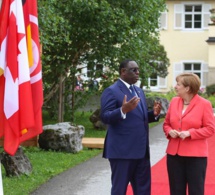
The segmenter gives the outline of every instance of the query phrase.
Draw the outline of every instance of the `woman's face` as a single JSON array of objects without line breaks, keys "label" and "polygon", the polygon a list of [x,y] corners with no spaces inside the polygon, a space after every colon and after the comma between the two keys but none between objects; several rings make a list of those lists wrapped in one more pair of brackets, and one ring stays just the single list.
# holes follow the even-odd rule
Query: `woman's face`
[{"label": "woman's face", "polygon": [[182,97],[186,94],[188,93],[189,89],[189,87],[185,87],[182,83],[181,79],[178,79],[177,83],[175,87],[176,94],[181,97]]}]

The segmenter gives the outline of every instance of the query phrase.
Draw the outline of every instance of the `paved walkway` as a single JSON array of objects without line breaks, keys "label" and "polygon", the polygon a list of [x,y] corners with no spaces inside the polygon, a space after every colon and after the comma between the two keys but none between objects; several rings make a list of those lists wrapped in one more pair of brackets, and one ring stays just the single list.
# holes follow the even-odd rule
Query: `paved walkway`
[{"label": "paved walkway", "polygon": [[[102,158],[101,154],[79,165],[64,172],[50,180],[30,195],[62,195],[60,194],[67,195],[110,195],[111,181],[111,176],[109,164],[108,160]],[[162,128],[162,123],[150,129],[150,140],[151,162],[152,166],[161,159],[165,155],[165,151],[167,143],[167,140],[164,135]]]}]

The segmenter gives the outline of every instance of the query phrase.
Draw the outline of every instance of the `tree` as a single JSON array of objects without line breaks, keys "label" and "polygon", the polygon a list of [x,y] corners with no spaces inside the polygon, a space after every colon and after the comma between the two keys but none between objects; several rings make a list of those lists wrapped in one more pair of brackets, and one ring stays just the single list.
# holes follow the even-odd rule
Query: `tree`
[{"label": "tree", "polygon": [[[147,78],[154,69],[158,70],[158,75],[167,76],[167,69],[169,62],[164,49],[159,43],[159,35],[158,30],[159,26],[158,21],[161,12],[165,10],[165,0],[102,0],[64,0],[60,1],[54,0],[38,0],[39,9],[39,21],[41,36],[41,40],[43,47],[43,73],[45,93],[45,102],[53,99],[53,92],[57,91],[59,84],[59,78],[65,80],[70,83],[70,87],[66,86],[66,91],[70,90],[73,98],[75,98],[74,87],[75,79],[75,75],[78,65],[85,64],[90,68],[97,64],[101,64],[110,70],[107,72],[97,71],[93,73],[92,77],[97,78],[104,74],[107,76],[100,82],[104,88],[117,77],[119,62],[126,58],[132,58],[138,62],[142,73],[140,75],[142,82]],[[74,99],[73,102],[72,112],[75,110]]]}]

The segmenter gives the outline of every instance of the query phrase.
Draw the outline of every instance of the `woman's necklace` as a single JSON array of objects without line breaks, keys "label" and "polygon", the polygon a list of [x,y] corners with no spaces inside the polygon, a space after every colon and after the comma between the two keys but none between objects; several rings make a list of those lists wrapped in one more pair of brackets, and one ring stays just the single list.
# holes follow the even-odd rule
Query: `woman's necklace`
[{"label": "woman's necklace", "polygon": [[185,105],[189,105],[191,103],[184,103],[186,102],[182,103]]},{"label": "woman's necklace", "polygon": [[183,105],[189,105],[191,100],[192,100],[193,96],[188,97],[186,99],[188,100],[183,99]]}]

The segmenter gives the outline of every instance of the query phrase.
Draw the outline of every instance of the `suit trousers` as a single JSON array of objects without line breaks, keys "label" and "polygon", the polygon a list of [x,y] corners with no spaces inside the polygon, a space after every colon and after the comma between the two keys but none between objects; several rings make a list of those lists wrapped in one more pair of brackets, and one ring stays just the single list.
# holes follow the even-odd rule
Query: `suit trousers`
[{"label": "suit trousers", "polygon": [[186,195],[187,190],[189,195],[204,195],[204,189],[206,172],[207,162],[207,157],[187,157],[176,155],[171,155],[167,154],[167,167],[169,179],[170,189],[170,194],[173,195]]},{"label": "suit trousers", "polygon": [[138,159],[109,159],[110,164],[112,173],[111,177],[112,185],[111,191],[111,195],[126,195],[127,187],[130,181],[133,191],[133,195],[150,195],[151,193],[151,174],[150,161],[148,157],[144,157],[146,158]]}]

